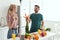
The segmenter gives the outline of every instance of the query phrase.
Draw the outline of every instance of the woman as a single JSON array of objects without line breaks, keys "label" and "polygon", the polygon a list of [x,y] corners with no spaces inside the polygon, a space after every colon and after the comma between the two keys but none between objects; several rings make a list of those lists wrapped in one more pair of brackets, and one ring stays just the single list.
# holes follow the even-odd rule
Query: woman
[{"label": "woman", "polygon": [[11,4],[8,10],[7,18],[7,22],[9,29],[7,37],[8,39],[12,37],[12,33],[15,33],[17,37],[18,34],[17,31],[18,19],[18,17],[16,13],[17,6],[13,4]]}]

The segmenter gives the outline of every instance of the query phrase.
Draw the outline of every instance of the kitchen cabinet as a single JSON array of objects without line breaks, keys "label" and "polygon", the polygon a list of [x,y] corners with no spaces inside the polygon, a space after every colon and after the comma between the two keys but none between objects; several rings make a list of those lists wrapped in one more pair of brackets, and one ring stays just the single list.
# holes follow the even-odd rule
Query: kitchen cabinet
[{"label": "kitchen cabinet", "polygon": [[0,40],[7,40],[7,39],[8,27],[7,26],[5,27],[0,27]]}]

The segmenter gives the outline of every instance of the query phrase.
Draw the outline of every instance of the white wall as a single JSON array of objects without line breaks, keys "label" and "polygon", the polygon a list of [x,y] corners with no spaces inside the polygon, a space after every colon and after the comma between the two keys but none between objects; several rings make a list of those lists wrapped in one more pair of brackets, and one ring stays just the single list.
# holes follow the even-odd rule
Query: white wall
[{"label": "white wall", "polygon": [[34,5],[36,5],[36,4],[40,6],[41,8],[39,12],[42,14],[43,14],[44,18],[44,20],[56,21],[60,21],[60,0],[31,0],[31,4],[30,2],[31,6],[31,9],[30,7],[31,10],[30,11],[32,12],[30,13],[34,12],[33,8],[34,10]]},{"label": "white wall", "polygon": [[42,13],[43,5],[43,0],[31,0],[31,4],[30,2],[31,6],[30,11],[31,13],[30,14],[34,12],[34,5],[39,5],[40,7],[40,11],[38,12]]},{"label": "white wall", "polygon": [[43,8],[42,12],[43,10],[44,20],[45,20],[58,21],[60,21],[60,0],[43,0]]},{"label": "white wall", "polygon": [[[10,4],[16,4],[16,5],[20,5],[20,3],[19,0],[0,0],[0,18],[3,17],[5,18],[5,23],[6,23],[6,15],[7,15],[7,10],[8,10]],[[1,19],[0,20],[1,20]]]}]

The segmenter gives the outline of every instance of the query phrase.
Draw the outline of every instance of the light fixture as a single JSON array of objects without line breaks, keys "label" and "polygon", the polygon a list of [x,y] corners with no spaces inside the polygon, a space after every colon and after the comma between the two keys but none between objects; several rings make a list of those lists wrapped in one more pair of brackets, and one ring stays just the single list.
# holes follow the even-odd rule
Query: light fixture
[{"label": "light fixture", "polygon": [[22,1],[23,0],[20,0],[20,4]]}]

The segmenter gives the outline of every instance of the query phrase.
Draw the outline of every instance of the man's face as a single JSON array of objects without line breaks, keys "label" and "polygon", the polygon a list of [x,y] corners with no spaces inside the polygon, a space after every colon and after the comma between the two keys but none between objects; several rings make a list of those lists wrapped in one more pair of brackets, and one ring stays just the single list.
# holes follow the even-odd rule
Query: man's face
[{"label": "man's face", "polygon": [[38,7],[34,7],[34,11],[37,12],[40,10]]}]

